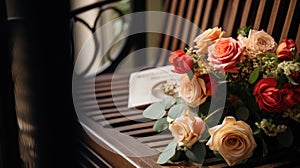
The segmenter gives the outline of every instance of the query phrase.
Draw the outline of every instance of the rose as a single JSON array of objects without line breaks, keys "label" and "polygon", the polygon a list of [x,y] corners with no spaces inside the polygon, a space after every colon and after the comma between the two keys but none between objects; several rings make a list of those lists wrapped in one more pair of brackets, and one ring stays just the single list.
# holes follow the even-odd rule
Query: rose
[{"label": "rose", "polygon": [[256,83],[254,87],[253,93],[258,104],[260,109],[265,110],[268,112],[282,112],[287,109],[287,103],[284,97],[285,92],[284,89],[281,89],[281,90],[277,88],[277,82],[276,78],[263,78]]},{"label": "rose", "polygon": [[193,59],[189,56],[183,51],[181,50],[177,50],[173,52],[172,52],[170,57],[169,58],[169,62],[174,66],[174,70],[171,71],[177,73],[181,74],[186,73],[190,71],[194,64],[194,63]]},{"label": "rose", "polygon": [[276,51],[276,53],[279,59],[282,60],[290,59],[296,52],[296,46],[295,42],[291,39],[284,38],[277,48]]},{"label": "rose", "polygon": [[286,102],[289,107],[292,106],[293,106],[300,103],[300,86],[298,85],[294,85],[290,83],[285,83],[287,84],[284,84],[282,88],[282,93],[285,95],[283,95]]},{"label": "rose", "polygon": [[246,50],[248,53],[249,54],[256,57],[258,55],[263,55],[267,52],[274,53],[277,45],[273,37],[267,33],[263,30],[259,31],[251,29],[249,33],[247,38],[242,38],[244,37],[239,36],[239,40],[246,45]]},{"label": "rose", "polygon": [[205,125],[202,119],[198,117],[191,115],[187,107],[183,112],[181,116],[177,118],[172,122],[170,123],[169,128],[173,136],[177,141],[177,143],[181,146],[186,146],[190,148],[191,148],[194,143],[198,141],[201,136],[201,134],[204,130],[205,129]]},{"label": "rose", "polygon": [[208,47],[208,53],[209,51],[208,59],[217,70],[222,70],[226,72],[238,72],[239,68],[236,65],[237,63],[242,61],[243,59],[242,54],[245,46],[231,37],[227,38],[222,38],[218,40],[212,45]]},{"label": "rose", "polygon": [[189,78],[185,73],[184,75],[182,75],[180,79],[179,90],[179,97],[188,105],[195,108],[196,107],[205,102],[207,97],[208,97],[207,92],[206,86],[204,81],[202,78],[194,76],[191,81]]},{"label": "rose", "polygon": [[217,88],[218,87],[217,82],[214,76],[213,75],[205,74],[200,76],[202,77],[201,78],[204,80],[206,89],[207,90],[206,94],[207,96],[211,96],[216,92]]},{"label": "rose", "polygon": [[208,131],[211,136],[206,145],[208,145],[210,149],[219,152],[221,156],[222,156],[229,166],[235,165],[240,161],[247,159],[252,156],[254,150],[257,146],[252,133],[252,130],[248,124],[243,121],[236,121],[235,117],[230,116],[226,116],[221,125],[217,125],[213,127],[208,129]]},{"label": "rose", "polygon": [[206,30],[195,38],[194,41],[197,44],[193,47],[197,48],[197,54],[205,54],[207,53],[207,49],[209,45],[210,45],[216,40],[222,37],[225,37],[225,33],[221,28],[215,27],[214,28],[210,28]]}]

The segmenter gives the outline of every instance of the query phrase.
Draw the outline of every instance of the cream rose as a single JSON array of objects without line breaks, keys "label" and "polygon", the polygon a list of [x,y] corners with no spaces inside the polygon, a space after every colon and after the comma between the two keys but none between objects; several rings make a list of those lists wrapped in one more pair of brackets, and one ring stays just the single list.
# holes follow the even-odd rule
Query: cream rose
[{"label": "cream rose", "polygon": [[214,28],[210,28],[206,30],[195,38],[194,41],[197,44],[193,47],[197,48],[197,53],[200,54],[205,54],[207,53],[207,49],[209,45],[213,44],[214,41],[222,37],[225,37],[225,33],[221,28],[215,27]]},{"label": "cream rose", "polygon": [[252,156],[254,150],[257,145],[254,139],[250,126],[246,123],[242,121],[237,121],[233,116],[228,116],[223,120],[222,124],[208,129],[208,131],[211,136],[209,140],[206,145],[208,145],[211,150],[214,150],[219,152],[225,160],[229,166],[233,166],[240,161],[244,160]]},{"label": "cream rose", "polygon": [[177,143],[181,146],[186,146],[190,148],[192,147],[194,143],[198,141],[201,136],[201,134],[204,130],[205,129],[205,125],[202,119],[198,117],[194,116],[189,112],[188,108],[186,108],[180,117],[175,119],[169,126],[169,130],[170,130],[173,136],[177,141]]},{"label": "cream rose", "polygon": [[273,37],[263,30],[259,31],[255,30],[251,29],[247,38],[240,36],[238,38],[241,42],[245,44],[246,48],[246,50],[250,56],[264,55],[267,52],[274,53],[276,49],[277,45]]},{"label": "cream rose", "polygon": [[179,92],[179,96],[187,105],[192,107],[196,107],[205,102],[207,97],[207,92],[206,88],[205,81],[201,78],[194,76],[192,80],[190,80],[188,76],[185,74],[183,75],[182,75],[180,79]]}]

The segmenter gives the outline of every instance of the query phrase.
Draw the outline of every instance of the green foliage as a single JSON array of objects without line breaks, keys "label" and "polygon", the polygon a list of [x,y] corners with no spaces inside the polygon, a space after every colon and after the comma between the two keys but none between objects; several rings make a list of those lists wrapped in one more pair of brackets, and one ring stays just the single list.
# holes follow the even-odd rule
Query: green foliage
[{"label": "green foliage", "polygon": [[161,154],[159,156],[157,160],[158,165],[159,164],[163,164],[165,163],[174,156],[176,152],[177,144],[176,140],[174,139],[175,140],[171,141]]},{"label": "green foliage", "polygon": [[170,107],[176,103],[176,99],[172,97],[167,97],[163,99],[161,103],[163,104],[165,109],[169,109]]},{"label": "green foliage", "polygon": [[288,127],[285,132],[281,133],[280,132],[277,136],[277,139],[279,143],[282,147],[288,147],[292,146],[294,139],[293,133],[292,132],[290,128]]},{"label": "green foliage", "polygon": [[259,76],[260,67],[256,67],[250,75],[249,79],[249,83],[251,84],[255,83]]},{"label": "green foliage", "polygon": [[246,25],[242,27],[237,30],[237,34],[239,34],[243,36],[244,37],[248,37],[249,33],[252,28],[252,26],[246,26]]},{"label": "green foliage", "polygon": [[168,113],[168,117],[173,118],[171,119],[175,119],[179,117],[185,108],[186,108],[188,107],[184,104],[177,104],[173,106],[172,106],[169,111]]},{"label": "green foliage", "polygon": [[164,104],[163,104],[159,102],[155,103],[154,103],[150,105],[143,111],[143,115],[145,118],[154,119],[159,119],[163,117],[166,113]]},{"label": "green foliage", "polygon": [[157,132],[160,132],[168,128],[169,124],[167,121],[167,118],[165,117],[158,119],[155,123],[153,127],[153,130]]},{"label": "green foliage", "polygon": [[204,144],[198,141],[192,146],[191,150],[190,148],[186,148],[185,153],[186,155],[189,159],[191,161],[202,164],[204,161],[206,154],[206,148]]},{"label": "green foliage", "polygon": [[248,108],[244,106],[240,106],[240,108],[239,106],[235,112],[236,117],[239,121],[240,120],[246,121],[249,117],[249,115],[250,113]]}]

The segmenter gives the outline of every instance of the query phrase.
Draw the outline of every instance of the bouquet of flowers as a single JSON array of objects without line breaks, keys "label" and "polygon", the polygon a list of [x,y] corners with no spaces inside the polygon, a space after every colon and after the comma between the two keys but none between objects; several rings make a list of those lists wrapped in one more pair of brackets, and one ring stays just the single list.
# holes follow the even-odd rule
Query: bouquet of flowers
[{"label": "bouquet of flowers", "polygon": [[157,163],[162,164],[169,162],[186,161],[203,164],[208,148],[218,157],[224,159],[229,166],[245,163],[256,156],[266,158],[274,152],[286,149],[299,151],[299,140],[295,131],[300,128],[300,61],[295,42],[291,39],[283,39],[277,43],[272,36],[262,30],[255,30],[250,27],[244,26],[238,30],[238,38],[226,37],[226,32],[219,27],[210,28],[204,31],[194,39],[195,45],[184,50],[177,50],[172,52],[169,58],[169,62],[174,67],[172,71],[181,74],[180,82],[167,82],[161,87],[168,96],[161,101],[150,105],[142,112],[145,117],[156,120],[153,129],[158,132],[168,129],[175,138],[158,157]]}]

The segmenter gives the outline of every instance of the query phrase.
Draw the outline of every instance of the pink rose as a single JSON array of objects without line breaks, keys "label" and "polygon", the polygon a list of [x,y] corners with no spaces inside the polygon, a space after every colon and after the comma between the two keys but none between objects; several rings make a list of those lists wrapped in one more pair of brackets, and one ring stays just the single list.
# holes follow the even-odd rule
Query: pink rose
[{"label": "pink rose", "polygon": [[281,90],[277,88],[277,82],[276,78],[264,78],[260,80],[255,84],[253,94],[255,95],[256,101],[258,104],[260,109],[266,110],[268,112],[282,112],[287,109],[288,105],[285,98],[285,91],[286,90],[282,89]]},{"label": "pink rose", "polygon": [[240,42],[236,40],[231,37],[227,38],[222,38],[218,40],[212,45],[208,47],[209,55],[208,54],[208,59],[213,65],[216,69],[225,71],[226,72],[238,72],[239,69],[236,65],[237,63],[242,61],[243,60],[243,56],[242,54],[244,50],[245,46]]},{"label": "pink rose", "polygon": [[169,58],[169,62],[174,66],[174,70],[172,70],[173,72],[181,74],[188,73],[191,69],[193,67],[194,63],[193,59],[184,52],[185,51],[179,50],[175,50],[177,51],[172,52],[170,57]]}]

